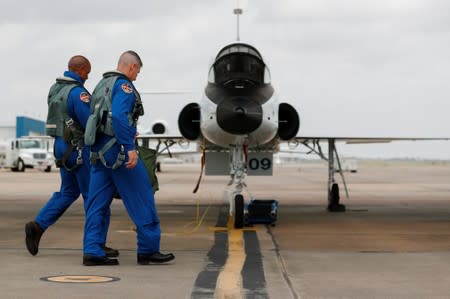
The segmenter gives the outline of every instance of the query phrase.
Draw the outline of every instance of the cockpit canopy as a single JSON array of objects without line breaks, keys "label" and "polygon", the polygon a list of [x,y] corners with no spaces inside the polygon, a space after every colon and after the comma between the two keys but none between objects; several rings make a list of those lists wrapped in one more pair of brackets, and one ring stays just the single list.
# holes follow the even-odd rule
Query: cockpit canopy
[{"label": "cockpit canopy", "polygon": [[218,54],[210,70],[208,81],[214,83],[227,86],[232,84],[235,88],[237,85],[251,85],[270,84],[270,73],[263,60],[259,52],[251,46],[246,44],[231,44],[222,49]]}]

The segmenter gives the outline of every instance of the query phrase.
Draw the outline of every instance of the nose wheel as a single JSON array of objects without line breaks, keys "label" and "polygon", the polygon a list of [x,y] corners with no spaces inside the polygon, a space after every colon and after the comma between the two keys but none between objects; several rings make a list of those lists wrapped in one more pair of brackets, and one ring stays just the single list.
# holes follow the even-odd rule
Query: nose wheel
[{"label": "nose wheel", "polygon": [[237,194],[234,198],[234,227],[237,228],[243,228],[244,226],[244,199],[242,195],[241,194]]}]

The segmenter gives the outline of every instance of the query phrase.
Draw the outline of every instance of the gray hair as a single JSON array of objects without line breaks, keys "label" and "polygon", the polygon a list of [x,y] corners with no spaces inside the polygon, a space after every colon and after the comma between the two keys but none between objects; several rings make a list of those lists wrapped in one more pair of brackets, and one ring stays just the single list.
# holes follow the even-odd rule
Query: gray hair
[{"label": "gray hair", "polygon": [[123,65],[129,65],[135,63],[142,67],[143,65],[142,61],[138,54],[135,51],[129,50],[121,54],[118,62],[118,66]]}]

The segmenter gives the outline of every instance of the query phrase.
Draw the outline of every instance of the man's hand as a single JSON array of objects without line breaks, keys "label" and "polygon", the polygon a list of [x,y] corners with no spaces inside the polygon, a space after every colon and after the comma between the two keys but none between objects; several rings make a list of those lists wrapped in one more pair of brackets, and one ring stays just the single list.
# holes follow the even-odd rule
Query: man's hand
[{"label": "man's hand", "polygon": [[131,150],[133,151],[128,151],[128,160],[125,164],[126,168],[131,169],[132,169],[137,166],[138,160],[138,154],[136,150]]}]

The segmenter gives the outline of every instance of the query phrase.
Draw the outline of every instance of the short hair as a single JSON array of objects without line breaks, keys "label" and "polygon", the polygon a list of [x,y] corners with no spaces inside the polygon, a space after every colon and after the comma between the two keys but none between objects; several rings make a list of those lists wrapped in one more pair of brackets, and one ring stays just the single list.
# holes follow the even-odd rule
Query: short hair
[{"label": "short hair", "polygon": [[140,67],[143,67],[143,65],[142,61],[140,57],[136,52],[132,50],[128,50],[121,55],[119,59],[119,64],[122,63],[126,64],[126,65],[131,63],[130,58],[134,60],[138,63]]}]

